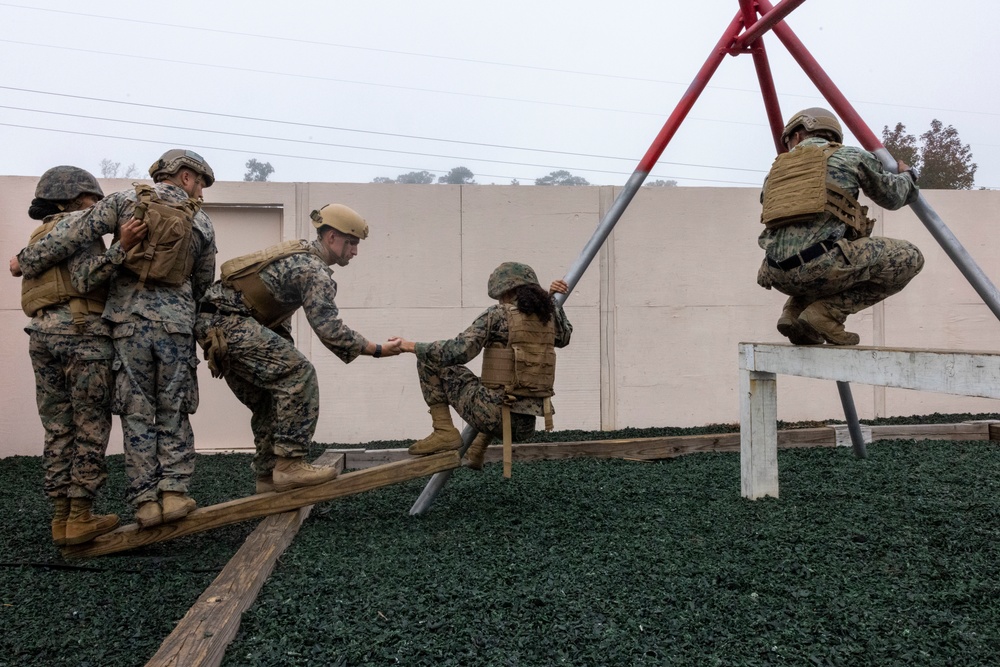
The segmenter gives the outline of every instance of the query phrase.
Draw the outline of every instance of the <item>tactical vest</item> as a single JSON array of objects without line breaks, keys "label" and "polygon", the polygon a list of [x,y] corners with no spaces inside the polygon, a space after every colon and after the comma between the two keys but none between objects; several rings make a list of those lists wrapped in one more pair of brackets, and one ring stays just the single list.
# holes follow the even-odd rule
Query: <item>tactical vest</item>
[{"label": "tactical vest", "polygon": [[538,317],[524,315],[513,305],[505,304],[509,330],[507,347],[487,347],[484,351],[482,378],[483,385],[490,388],[502,388],[507,395],[519,398],[525,397],[546,398],[553,396],[556,357],[554,344],[555,338],[555,325],[554,318],[544,325]]},{"label": "tactical vest", "polygon": [[828,158],[840,148],[841,144],[831,142],[823,146],[815,145],[805,145],[777,156],[769,173],[764,193],[761,221],[768,229],[774,229],[798,222],[809,222],[824,213],[830,213],[851,229],[850,238],[870,235],[874,221],[867,218],[867,207],[862,207],[852,195],[829,179],[827,169]]},{"label": "tactical vest", "polygon": [[128,251],[122,266],[139,277],[141,283],[151,282],[171,286],[180,286],[190,278],[194,264],[194,256],[192,250],[193,222],[195,216],[202,206],[199,200],[191,199],[175,203],[163,201],[152,186],[136,183],[135,188],[138,199],[132,216],[147,224],[147,235],[140,243]]},{"label": "tactical vest", "polygon": [[[33,317],[45,308],[60,304],[69,303],[74,325],[81,327],[85,324],[87,315],[103,313],[108,288],[102,287],[85,294],[77,290],[71,283],[67,260],[49,269],[35,278],[22,278],[21,307],[28,317]],[[59,220],[63,219],[69,214],[58,214],[48,218],[32,234],[29,240],[29,246],[34,244],[49,233]],[[104,249],[104,243],[100,240],[100,247]]]},{"label": "tactical vest", "polygon": [[272,329],[292,315],[302,304],[283,304],[275,298],[259,276],[260,271],[276,261],[296,254],[311,253],[322,259],[312,244],[304,240],[290,240],[271,247],[226,261],[221,268],[221,277],[222,283],[240,293],[243,302],[256,320],[264,326]]}]

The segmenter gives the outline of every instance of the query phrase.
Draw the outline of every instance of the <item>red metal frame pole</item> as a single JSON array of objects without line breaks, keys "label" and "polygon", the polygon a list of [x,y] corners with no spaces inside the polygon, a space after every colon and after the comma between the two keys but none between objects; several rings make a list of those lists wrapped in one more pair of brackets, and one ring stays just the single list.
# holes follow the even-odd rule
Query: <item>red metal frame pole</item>
[{"label": "red metal frame pole", "polygon": [[[750,46],[750,50],[754,63],[773,139],[777,154],[787,151],[780,138],[783,130],[783,119],[763,40],[755,39]],[[739,0],[744,16],[744,24],[748,30],[737,40],[737,44],[755,28],[766,20],[770,15],[757,22],[756,0]],[[733,54],[738,55],[746,50],[741,48]],[[790,4],[790,0],[784,0],[782,7]],[[734,51],[738,48],[735,44]]]},{"label": "red metal frame pole", "polygon": [[805,2],[805,0],[784,0],[775,7],[761,16],[761,20],[754,23],[745,22],[748,27],[746,31],[736,39],[735,48],[741,50],[754,43],[767,31],[771,29],[775,24],[781,21],[796,8]]}]

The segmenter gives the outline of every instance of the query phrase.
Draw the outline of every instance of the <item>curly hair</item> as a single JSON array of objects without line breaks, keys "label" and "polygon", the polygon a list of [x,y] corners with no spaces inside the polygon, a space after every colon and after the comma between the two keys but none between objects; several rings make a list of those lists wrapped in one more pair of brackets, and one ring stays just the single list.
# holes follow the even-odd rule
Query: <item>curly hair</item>
[{"label": "curly hair", "polygon": [[543,324],[547,324],[551,319],[555,310],[553,301],[542,287],[536,284],[528,284],[519,286],[511,290],[518,310],[525,314],[538,316]]},{"label": "curly hair", "polygon": [[34,220],[42,220],[48,216],[57,214],[64,210],[66,202],[60,202],[52,200],[39,198],[34,198],[30,204],[28,212],[29,217]]}]

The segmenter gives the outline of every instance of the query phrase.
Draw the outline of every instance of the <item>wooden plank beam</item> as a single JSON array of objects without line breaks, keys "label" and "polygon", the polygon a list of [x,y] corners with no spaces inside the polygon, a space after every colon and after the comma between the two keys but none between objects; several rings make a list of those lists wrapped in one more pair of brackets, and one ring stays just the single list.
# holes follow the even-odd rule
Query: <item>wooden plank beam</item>
[{"label": "wooden plank beam", "polygon": [[126,525],[87,543],[64,548],[62,554],[64,558],[78,558],[105,555],[212,529],[251,519],[287,512],[308,505],[358,493],[456,468],[461,464],[457,450],[389,464],[346,474],[323,484],[277,493],[260,494],[198,509],[179,521],[140,530],[137,524]]},{"label": "wooden plank beam", "polygon": [[1000,398],[1000,351],[967,351],[859,346],[801,346],[767,343],[739,343],[740,367],[746,370],[790,375],[959,395]]},{"label": "wooden plank beam", "polygon": [[[266,517],[251,534],[211,585],[207,588],[166,639],[145,667],[216,667],[221,664],[227,647],[234,638],[240,625],[242,613],[252,605],[280,556],[291,543],[314,506],[310,505],[296,510]],[[345,456],[328,451],[313,462],[318,465],[332,465],[342,472]]]}]

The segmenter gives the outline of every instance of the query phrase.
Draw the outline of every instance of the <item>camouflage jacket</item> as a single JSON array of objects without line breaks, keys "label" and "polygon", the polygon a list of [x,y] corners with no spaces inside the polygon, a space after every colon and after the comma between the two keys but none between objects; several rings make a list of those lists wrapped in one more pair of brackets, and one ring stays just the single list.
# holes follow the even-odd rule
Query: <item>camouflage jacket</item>
[{"label": "camouflage jacket", "polygon": [[[25,331],[49,334],[92,336],[110,336],[110,328],[98,314],[85,314],[86,321],[82,328],[75,326],[69,303],[49,307],[32,317],[29,324],[25,327]],[[88,292],[104,284],[109,276],[104,277],[102,282],[96,282],[85,288],[81,288],[75,279],[76,275],[89,273],[93,267],[105,264],[103,243],[95,242],[86,250],[75,253],[66,263],[74,287],[82,292]],[[82,217],[83,211],[66,215],[64,219],[78,222]]]},{"label": "camouflage jacket", "polygon": [[[319,257],[310,253],[299,253],[278,260],[263,268],[258,275],[269,291],[279,302],[302,307],[310,325],[323,345],[345,363],[349,363],[359,356],[368,343],[367,339],[347,326],[339,317],[339,310],[335,302],[337,285],[332,276],[333,272]],[[241,294],[217,280],[207,291],[202,302],[211,303],[222,312],[235,313],[250,317],[250,311],[244,303]],[[319,250],[319,241],[311,242]]]},{"label": "camouflage jacket", "polygon": [[[857,198],[860,190],[879,206],[891,210],[896,210],[914,201],[918,195],[918,188],[908,175],[888,173],[874,154],[857,147],[843,146],[834,153],[827,162],[828,178]],[[845,235],[846,226],[831,214],[826,213],[817,216],[813,221],[796,223],[762,232],[758,240],[759,245],[772,260],[781,261],[827,238],[840,239]],[[817,137],[809,137],[796,146],[827,144],[827,140]],[[765,180],[764,189],[768,186]]]},{"label": "camouflage jacket", "polygon": [[[433,366],[441,367],[465,364],[473,359],[488,345],[498,343],[505,346],[508,340],[508,321],[504,307],[499,303],[488,308],[465,330],[453,339],[441,340],[435,342],[415,344],[415,355],[421,360]],[[561,306],[556,305],[554,314],[555,324],[555,347],[562,348],[569,344],[572,332],[572,326]],[[515,402],[511,409],[515,412],[528,414],[541,415],[541,399],[523,398]]]},{"label": "camouflage jacket", "polygon": [[[196,304],[214,278],[216,249],[214,231],[210,218],[200,210],[194,218],[193,251],[195,259],[191,279],[180,286],[172,286],[149,284],[141,285],[138,278],[128,271],[104,268],[103,272],[112,276],[104,318],[116,324],[139,318],[176,324],[186,330],[193,329]],[[135,189],[128,189],[108,196],[89,209],[76,224],[58,223],[50,234],[18,255],[22,270],[26,276],[36,275],[108,234],[115,234],[119,226],[130,219],[136,202]],[[165,201],[179,202],[189,197],[180,187],[162,181],[154,186],[159,197]],[[124,253],[116,242],[103,256],[104,264],[116,267],[124,260]],[[80,284],[88,284],[101,279],[101,265],[93,265],[89,270],[98,274],[92,278],[83,277]]]}]

